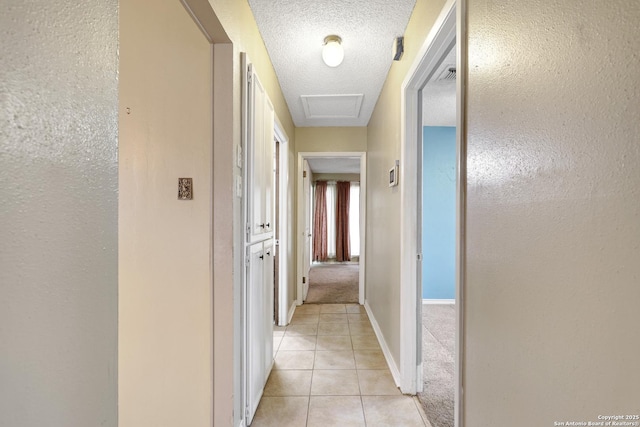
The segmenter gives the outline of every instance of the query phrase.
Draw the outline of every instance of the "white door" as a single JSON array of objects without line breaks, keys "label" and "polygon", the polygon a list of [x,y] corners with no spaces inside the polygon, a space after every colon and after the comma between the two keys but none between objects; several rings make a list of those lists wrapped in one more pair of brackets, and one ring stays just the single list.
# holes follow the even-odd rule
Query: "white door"
[{"label": "white door", "polygon": [[251,423],[263,392],[266,380],[265,357],[265,328],[264,315],[265,305],[264,254],[262,242],[249,246],[247,256],[248,260],[247,273],[247,337],[246,341],[247,373],[247,424]]},{"label": "white door", "polygon": [[262,222],[264,223],[264,229],[261,231],[269,233],[275,229],[274,218],[275,201],[274,180],[275,152],[274,129],[274,109],[269,99],[265,94],[263,119],[264,121],[263,128],[264,132],[263,141],[263,173],[262,177],[263,183],[263,195],[264,199],[262,205],[264,210]]},{"label": "white door", "polygon": [[264,215],[265,205],[264,207],[265,187],[266,183],[264,178],[266,173],[265,144],[265,117],[267,98],[265,90],[257,76],[253,71],[253,67],[249,65],[249,86],[248,131],[249,135],[248,142],[248,168],[247,172],[248,186],[248,219],[250,242],[254,242],[264,239],[260,236],[265,233],[266,225]]},{"label": "white door", "polygon": [[264,272],[263,279],[264,283],[263,287],[264,291],[264,332],[264,352],[265,358],[264,362],[265,374],[265,380],[267,379],[271,371],[274,359],[273,348],[274,302],[274,270],[275,264],[274,243],[272,239],[264,241]]},{"label": "white door", "polygon": [[307,160],[304,160],[303,175],[304,201],[304,216],[305,220],[304,235],[303,276],[303,301],[306,299],[309,287],[309,275],[311,262],[312,246],[312,227],[311,220],[312,214],[311,183],[310,168]]}]

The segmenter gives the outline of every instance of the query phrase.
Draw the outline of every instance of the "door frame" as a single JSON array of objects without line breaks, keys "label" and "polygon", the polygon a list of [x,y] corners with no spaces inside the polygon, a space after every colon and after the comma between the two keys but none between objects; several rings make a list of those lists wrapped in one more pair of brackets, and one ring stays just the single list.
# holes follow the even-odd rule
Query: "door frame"
[{"label": "door frame", "polygon": [[404,393],[414,394],[422,387],[421,332],[421,308],[422,304],[419,256],[421,259],[418,216],[420,165],[418,155],[422,134],[421,91],[453,44],[456,43],[457,55],[456,147],[457,153],[456,226],[456,367],[454,375],[455,391],[455,406],[454,413],[456,426],[464,425],[462,416],[463,400],[463,378],[462,363],[464,355],[463,337],[464,281],[466,175],[465,104],[464,96],[466,73],[466,29],[464,20],[466,4],[465,0],[447,0],[431,31],[424,42],[402,85],[401,114],[402,119],[401,136],[401,162],[403,166],[400,171],[401,197],[401,313],[400,359],[401,389]]},{"label": "door frame", "polygon": [[290,196],[289,189],[289,139],[277,115],[274,115],[275,119],[274,128],[275,138],[280,145],[279,158],[277,159],[279,170],[279,179],[277,184],[279,187],[279,200],[277,200],[279,212],[279,220],[277,226],[279,229],[278,234],[277,247],[279,263],[278,264],[278,308],[279,326],[285,326],[288,322],[288,314],[289,310],[288,303],[289,298],[288,289],[288,265],[289,233],[288,226],[289,222],[288,213],[288,200]]},{"label": "door frame", "polygon": [[360,244],[359,267],[359,304],[364,305],[365,299],[366,233],[366,152],[299,152],[297,160],[297,271],[296,275],[297,285],[297,290],[296,301],[298,306],[303,304],[302,296],[303,290],[302,278],[303,276],[303,267],[304,225],[305,205],[302,173],[304,160],[312,158],[360,158],[360,198],[359,202],[360,206],[359,212]]}]

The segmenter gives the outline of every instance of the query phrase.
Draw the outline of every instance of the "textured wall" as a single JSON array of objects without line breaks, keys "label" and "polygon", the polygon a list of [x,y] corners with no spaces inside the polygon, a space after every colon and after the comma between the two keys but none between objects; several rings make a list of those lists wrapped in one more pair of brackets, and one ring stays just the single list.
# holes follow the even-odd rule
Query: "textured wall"
[{"label": "textured wall", "polygon": [[433,24],[444,4],[443,0],[434,1],[418,0],[405,33],[405,52],[401,61],[395,62],[392,66],[367,129],[367,196],[366,285],[366,298],[370,305],[396,363],[399,362],[400,350],[400,218],[399,214],[400,194],[399,187],[389,188],[388,183],[388,171],[400,157],[401,113],[400,99],[402,83],[408,71]]},{"label": "textured wall", "polygon": [[[211,46],[180,2],[169,0],[155,1],[152,13],[146,0],[134,0],[121,3],[120,24],[120,109],[119,324],[119,423],[120,427],[161,426],[211,426],[213,365],[211,220],[212,214],[212,103],[213,63]],[[193,177],[193,201],[177,200],[178,177]]]},{"label": "textured wall", "polygon": [[429,299],[455,299],[456,226],[456,127],[426,126],[423,129],[423,165],[422,188],[423,199],[422,218],[422,298]]},{"label": "textured wall", "polygon": [[117,426],[117,421],[117,172],[117,83],[118,4],[116,0],[77,2],[58,0],[29,2],[4,0],[0,17],[0,182],[0,385],[0,426]]},{"label": "textured wall", "polygon": [[559,2],[548,0],[516,0],[501,3],[485,0],[468,0],[468,152],[467,253],[465,369],[466,426],[550,426],[555,421],[596,421],[597,415],[636,414],[640,411],[640,389],[638,307],[640,299],[640,123],[639,36],[640,4],[636,1],[582,2]]}]

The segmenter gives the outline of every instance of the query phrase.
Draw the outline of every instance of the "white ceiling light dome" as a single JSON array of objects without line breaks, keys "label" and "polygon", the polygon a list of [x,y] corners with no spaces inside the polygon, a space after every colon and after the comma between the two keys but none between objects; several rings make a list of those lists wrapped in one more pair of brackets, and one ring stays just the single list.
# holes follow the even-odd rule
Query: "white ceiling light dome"
[{"label": "white ceiling light dome", "polygon": [[342,41],[340,37],[336,35],[330,35],[324,38],[324,46],[322,52],[322,56],[323,60],[327,66],[331,67],[335,67],[339,66],[342,62],[344,58],[344,52],[343,48],[341,44]]}]

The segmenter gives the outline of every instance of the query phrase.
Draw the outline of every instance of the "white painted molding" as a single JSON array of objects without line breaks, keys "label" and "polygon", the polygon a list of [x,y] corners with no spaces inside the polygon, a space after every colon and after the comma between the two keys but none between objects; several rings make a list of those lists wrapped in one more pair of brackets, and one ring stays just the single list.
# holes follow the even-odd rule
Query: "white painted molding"
[{"label": "white painted molding", "polygon": [[453,305],[457,302],[456,301],[455,299],[423,299],[422,302],[423,305]]},{"label": "white painted molding", "polygon": [[401,96],[401,153],[400,184],[401,210],[400,214],[401,242],[400,255],[401,259],[400,282],[401,289],[400,296],[401,313],[400,356],[401,392],[414,395],[418,389],[418,383],[422,381],[420,365],[418,358],[419,350],[418,344],[421,339],[418,326],[421,322],[420,316],[421,304],[417,290],[419,276],[417,259],[418,251],[418,144],[421,139],[420,91],[453,45],[456,39],[456,0],[448,0],[412,64],[402,85]]},{"label": "white painted molding", "polygon": [[297,307],[296,301],[294,300],[288,311],[287,320],[286,325],[290,324],[293,316]]},{"label": "white painted molding", "polygon": [[365,301],[366,259],[366,217],[367,211],[366,207],[367,183],[367,160],[366,153],[362,153],[361,157],[360,166],[360,204],[359,211],[360,215],[359,228],[360,245],[359,266],[359,304],[364,305]]},{"label": "white painted molding", "polygon": [[388,366],[390,370],[396,386],[400,387],[401,383],[400,382],[401,379],[400,372],[397,365],[385,340],[378,323],[374,316],[367,300],[364,305],[364,306],[375,334],[382,350]]},{"label": "white painted molding", "polygon": [[297,164],[295,173],[297,197],[296,218],[296,231],[295,229],[297,255],[296,258],[296,299],[297,305],[303,305],[303,287],[302,283],[304,260],[303,261],[304,247],[304,230],[305,226],[304,219],[304,193],[302,172],[303,168],[304,158],[298,153]]},{"label": "white painted molding", "polygon": [[295,261],[287,259],[289,238],[289,232],[288,228],[289,222],[287,206],[290,195],[288,190],[289,180],[289,139],[277,115],[274,113],[274,133],[280,145],[279,157],[277,160],[279,163],[279,199],[277,202],[279,205],[279,222],[277,226],[279,235],[279,243],[277,248],[279,263],[279,276],[278,280],[279,288],[279,302],[278,300],[280,327],[288,324],[287,311],[287,303],[289,299],[288,282],[289,284],[289,261]]},{"label": "white painted molding", "polygon": [[457,142],[457,193],[456,232],[458,237],[456,241],[456,268],[457,272],[456,283],[456,327],[454,385],[454,427],[460,427],[465,425],[464,400],[465,402],[463,377],[465,354],[464,339],[465,335],[464,322],[464,316],[466,276],[466,215],[467,161],[466,93],[466,84],[468,72],[467,0],[457,0],[456,15],[457,38],[456,50],[457,62],[456,66],[458,78],[456,80]]}]

